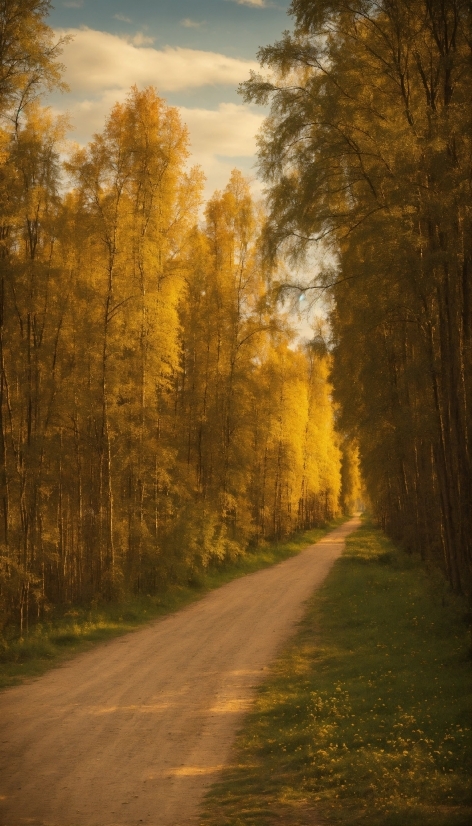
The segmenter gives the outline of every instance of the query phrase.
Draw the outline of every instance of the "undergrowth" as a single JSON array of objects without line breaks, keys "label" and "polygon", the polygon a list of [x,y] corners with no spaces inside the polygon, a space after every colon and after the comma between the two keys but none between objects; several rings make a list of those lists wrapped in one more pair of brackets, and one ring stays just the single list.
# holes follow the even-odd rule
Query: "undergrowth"
[{"label": "undergrowth", "polygon": [[314,595],[297,637],[273,667],[271,675],[259,691],[255,707],[239,737],[232,765],[209,793],[202,822],[206,826],[305,826],[319,824],[359,826],[465,826],[472,821],[470,802],[472,762],[470,728],[470,646],[465,602],[452,594],[445,583],[427,572],[419,561],[396,548],[381,532],[368,524],[348,538],[345,554],[336,562],[322,589]]},{"label": "undergrowth", "polygon": [[47,621],[39,622],[22,635],[17,628],[6,629],[0,636],[0,689],[38,675],[76,654],[88,649],[98,643],[137,629],[144,624],[178,609],[200,598],[206,593],[233,579],[274,564],[298,553],[306,546],[315,542],[344,520],[337,519],[318,528],[298,534],[286,541],[267,544],[246,552],[231,563],[211,568],[193,575],[189,584],[168,586],[165,591],[153,596],[129,596],[120,603],[106,603],[96,606],[68,606],[56,607]]}]

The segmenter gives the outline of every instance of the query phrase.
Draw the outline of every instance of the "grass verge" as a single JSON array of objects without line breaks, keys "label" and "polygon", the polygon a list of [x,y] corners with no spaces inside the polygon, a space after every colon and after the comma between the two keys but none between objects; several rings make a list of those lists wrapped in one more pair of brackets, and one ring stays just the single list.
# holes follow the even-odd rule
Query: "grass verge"
[{"label": "grass verge", "polygon": [[369,826],[465,826],[471,823],[470,650],[465,602],[452,595],[444,582],[429,575],[419,561],[399,550],[371,525],[367,524],[348,539],[345,554],[338,560],[321,589],[312,599],[298,635],[275,664],[267,682],[259,690],[255,707],[237,741],[233,764],[209,792],[201,823],[207,826],[311,826],[318,824]]},{"label": "grass verge", "polygon": [[305,547],[318,541],[330,530],[342,523],[345,519],[337,519],[318,528],[295,535],[288,541],[269,544],[247,552],[233,562],[218,568],[211,568],[195,577],[191,585],[172,585],[164,592],[154,596],[128,598],[125,602],[104,604],[96,607],[70,606],[55,613],[47,622],[40,622],[21,638],[14,629],[0,639],[0,689],[16,684],[32,677],[36,677],[67,659],[99,643],[135,630],[147,622],[170,613],[200,598],[206,593],[234,579],[272,565],[298,553]]}]

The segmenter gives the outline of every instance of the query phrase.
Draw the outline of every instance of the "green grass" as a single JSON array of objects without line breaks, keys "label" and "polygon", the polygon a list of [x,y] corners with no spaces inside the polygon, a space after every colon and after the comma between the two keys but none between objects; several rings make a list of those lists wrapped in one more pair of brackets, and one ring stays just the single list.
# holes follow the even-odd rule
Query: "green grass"
[{"label": "green grass", "polygon": [[420,562],[399,550],[368,523],[348,539],[345,555],[336,563],[321,590],[312,599],[297,637],[275,664],[267,681],[259,690],[255,707],[239,736],[231,766],[209,793],[201,822],[207,826],[308,826],[314,823],[353,826],[463,826],[472,822],[470,803],[472,761],[470,727],[470,643],[465,602],[453,596],[443,581],[425,571]]},{"label": "green grass", "polygon": [[321,527],[293,536],[290,540],[278,543],[268,544],[247,552],[233,562],[219,568],[212,568],[193,577],[191,585],[174,585],[158,595],[139,598],[130,596],[125,602],[104,604],[96,607],[70,606],[61,610],[57,609],[47,622],[40,622],[21,638],[17,630],[11,628],[0,640],[0,689],[16,684],[32,677],[36,677],[67,659],[99,643],[132,631],[152,620],[172,612],[200,598],[206,593],[233,579],[274,564],[298,553],[306,546],[317,541],[345,519],[337,519]]}]

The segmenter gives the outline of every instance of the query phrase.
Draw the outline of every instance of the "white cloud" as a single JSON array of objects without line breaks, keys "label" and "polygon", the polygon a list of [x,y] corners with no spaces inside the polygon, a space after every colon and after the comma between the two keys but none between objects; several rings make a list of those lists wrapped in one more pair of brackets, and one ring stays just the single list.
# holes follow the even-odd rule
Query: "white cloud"
[{"label": "white cloud", "polygon": [[83,6],[83,0],[65,0],[62,4],[64,7],[69,8],[82,8]]},{"label": "white cloud", "polygon": [[230,57],[218,53],[168,46],[161,50],[150,48],[141,34],[131,42],[123,37],[86,28],[58,30],[59,35],[70,34],[74,37],[64,49],[62,60],[66,66],[65,79],[74,94],[87,94],[101,92],[106,89],[119,89],[128,88],[135,83],[139,86],[153,84],[162,93],[194,88],[206,85],[228,84],[234,86],[248,77],[250,69],[258,69],[258,62]]},{"label": "white cloud", "polygon": [[134,35],[122,35],[122,39],[126,42],[138,47],[143,46],[148,46],[154,44],[155,38],[151,36],[145,35],[139,32]]},{"label": "white cloud", "polygon": [[[205,85],[228,84],[232,86],[247,78],[251,68],[259,68],[256,62],[229,57],[217,53],[188,49],[167,47],[162,50],[151,48],[148,39],[142,34],[124,37],[85,28],[57,32],[74,34],[74,40],[65,47],[63,59],[67,68],[65,78],[71,89],[71,95],[54,98],[57,113],[67,107],[72,123],[72,139],[85,146],[94,134],[102,131],[107,116],[116,102],[123,102],[134,83],[140,88],[150,85],[155,86],[159,94],[190,89]],[[189,165],[200,164],[207,177],[206,195],[224,187],[234,166],[241,168],[244,174],[252,176],[257,133],[265,116],[248,105],[222,102],[216,110],[203,108],[180,107],[182,121],[188,125],[191,155]],[[253,186],[254,191],[258,191],[257,181]]]},{"label": "white cloud", "polygon": [[127,23],[131,23],[133,21],[132,20],[121,13],[117,13],[113,15],[113,18],[119,21]]},{"label": "white cloud", "polygon": [[[220,103],[218,110],[211,110],[196,108],[179,107],[182,119],[189,129],[191,157],[190,164],[200,164],[207,178],[205,192],[207,198],[217,189],[223,189],[228,181],[232,170],[236,165],[247,176],[254,177],[253,165],[256,148],[256,135],[262,124],[264,116],[251,110],[248,106],[229,103]],[[260,195],[260,187],[255,180],[252,186],[254,194]]]},{"label": "white cloud", "polygon": [[189,18],[186,18],[182,20],[181,19],[180,23],[183,27],[190,28],[200,28],[203,24],[204,26],[204,21],[195,21]]},{"label": "white cloud", "polygon": [[264,115],[253,112],[248,106],[231,103],[220,103],[218,110],[212,110],[197,108],[179,107],[182,119],[189,129],[192,147],[192,154],[199,157],[216,155],[224,157],[252,157],[256,150],[256,134],[263,123]]},{"label": "white cloud", "polygon": [[261,8],[266,6],[265,0],[236,0],[237,4],[252,6]]}]

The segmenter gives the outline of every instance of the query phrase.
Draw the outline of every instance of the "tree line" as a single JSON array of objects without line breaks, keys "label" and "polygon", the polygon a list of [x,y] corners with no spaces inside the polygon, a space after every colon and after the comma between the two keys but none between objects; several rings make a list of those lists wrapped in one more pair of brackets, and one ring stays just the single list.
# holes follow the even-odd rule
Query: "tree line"
[{"label": "tree line", "polygon": [[280,251],[298,258],[315,245],[329,251],[331,263],[310,288],[329,290],[333,298],[332,331],[334,393],[342,408],[340,426],[359,443],[363,474],[375,513],[386,531],[425,559],[444,568],[454,589],[470,592],[472,561],[471,411],[472,407],[471,311],[472,237],[470,173],[472,122],[470,99],[472,80],[470,3],[465,0],[329,0],[292,0],[293,29],[277,43],[260,51],[260,61],[270,72],[254,77],[242,87],[248,99],[272,106],[260,142],[260,168],[269,186],[266,246],[273,257]]},{"label": "tree line", "polygon": [[331,357],[320,339],[307,346],[298,344],[285,311],[273,298],[277,271],[264,258],[261,240],[265,214],[252,199],[247,181],[235,170],[226,188],[209,199],[201,219],[203,176],[198,168],[188,170],[188,134],[177,113],[152,88],[131,90],[125,102],[114,106],[101,133],[64,159],[67,123],[39,104],[43,87],[61,83],[60,49],[44,19],[50,5],[46,0],[6,0],[1,5],[0,67],[1,145],[0,176],[0,618],[3,624],[17,620],[23,629],[51,605],[117,599],[129,592],[151,594],[173,582],[186,582],[211,563],[234,558],[252,544],[318,524],[338,511],[341,447],[335,428],[329,374]]}]

